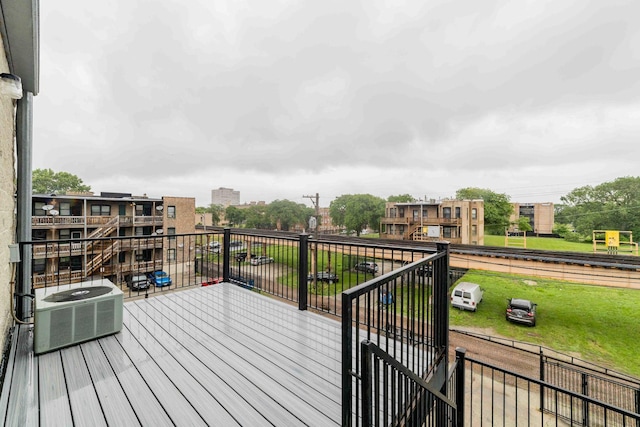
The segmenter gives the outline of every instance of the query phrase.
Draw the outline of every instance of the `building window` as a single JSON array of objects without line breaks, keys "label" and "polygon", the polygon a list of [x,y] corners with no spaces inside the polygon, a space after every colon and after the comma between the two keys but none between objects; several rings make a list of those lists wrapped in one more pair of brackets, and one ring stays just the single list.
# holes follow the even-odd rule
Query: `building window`
[{"label": "building window", "polygon": [[443,227],[443,237],[446,238],[452,238],[452,228],[450,227]]},{"label": "building window", "polygon": [[455,207],[455,218],[459,219],[460,217],[461,219],[461,208],[459,207]]},{"label": "building window", "polygon": [[476,208],[472,208],[471,212],[471,216],[472,220],[476,220],[477,218],[477,210]]},{"label": "building window", "polygon": [[46,215],[46,211],[42,208],[45,206],[45,203],[41,202],[35,202],[33,206],[33,211],[32,215],[37,216],[44,216]]},{"label": "building window", "polygon": [[428,213],[427,209],[423,209],[422,212],[422,217],[426,219],[428,217]]},{"label": "building window", "polygon": [[477,236],[477,225],[472,225],[471,229],[472,235],[473,236]]},{"label": "building window", "polygon": [[126,262],[126,252],[119,252],[118,255],[118,262],[121,263],[121,264]]},{"label": "building window", "polygon": [[61,202],[59,208],[59,212],[61,216],[70,216],[71,214],[71,207],[69,202]]},{"label": "building window", "polygon": [[43,274],[45,273],[46,259],[33,259],[33,264],[32,268],[34,274]]},{"label": "building window", "polygon": [[419,219],[419,211],[418,209],[414,209],[413,212],[413,219],[414,221]]},{"label": "building window", "polygon": [[175,240],[175,236],[176,232],[175,227],[168,227],[167,229],[167,233],[169,240]]},{"label": "building window", "polygon": [[69,240],[71,236],[70,235],[70,230],[68,229],[60,229],[58,233],[58,239],[61,240]]},{"label": "building window", "polygon": [[47,240],[46,230],[33,230],[32,233],[32,240]]},{"label": "building window", "polygon": [[444,207],[443,210],[443,218],[447,219],[451,219],[451,208],[449,207]]},{"label": "building window", "polygon": [[110,216],[111,214],[111,206],[107,205],[91,205],[91,216]]},{"label": "building window", "polygon": [[71,257],[63,257],[59,258],[58,267],[59,270],[66,269],[70,269],[73,271],[77,271],[82,269],[82,256],[73,256]]},{"label": "building window", "polygon": [[176,218],[176,207],[174,206],[168,206],[167,209],[167,217],[170,218]]},{"label": "building window", "polygon": [[175,261],[176,259],[176,249],[168,249],[167,253],[167,257],[168,261]]}]

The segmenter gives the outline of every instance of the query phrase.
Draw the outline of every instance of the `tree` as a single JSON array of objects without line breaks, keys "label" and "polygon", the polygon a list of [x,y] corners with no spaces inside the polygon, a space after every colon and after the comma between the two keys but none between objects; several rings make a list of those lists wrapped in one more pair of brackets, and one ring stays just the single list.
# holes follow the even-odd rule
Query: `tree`
[{"label": "tree", "polygon": [[230,224],[236,227],[241,227],[244,223],[246,219],[246,213],[244,209],[240,209],[234,206],[228,206],[225,211],[225,217]]},{"label": "tree", "polygon": [[456,192],[456,199],[482,199],[484,202],[484,211],[485,233],[490,234],[499,235],[503,234],[505,229],[509,227],[509,218],[513,211],[512,203],[511,205],[509,195],[496,193],[488,189],[484,189],[472,187],[460,189]]},{"label": "tree", "polygon": [[287,231],[293,226],[299,224],[305,224],[310,217],[314,215],[314,210],[302,204],[287,200],[275,200],[268,205],[267,212],[272,223],[279,224],[279,229]]},{"label": "tree", "polygon": [[560,199],[564,204],[562,212],[562,221],[573,225],[578,234],[591,237],[593,230],[609,230],[630,231],[637,236],[640,235],[640,177],[622,177],[610,182],[605,182],[594,187],[588,186],[576,188]]},{"label": "tree", "polygon": [[200,214],[210,213],[212,218],[212,224],[217,225],[220,221],[221,217],[225,209],[220,205],[215,204],[211,204],[207,207],[196,207],[195,213]]},{"label": "tree", "polygon": [[399,195],[392,195],[387,198],[387,202],[404,203],[408,202],[412,202],[416,199],[414,197],[408,194],[403,194]]},{"label": "tree", "polygon": [[349,231],[354,231],[358,237],[362,230],[368,227],[378,231],[379,227],[380,218],[384,215],[385,203],[384,199],[368,194],[358,194],[354,195],[342,195],[332,201],[329,208],[329,212],[334,225],[343,226]]},{"label": "tree", "polygon": [[32,186],[34,194],[62,194],[68,191],[84,192],[92,190],[90,186],[83,184],[83,181],[77,176],[67,172],[55,172],[51,169],[35,169],[32,173]]},{"label": "tree", "polygon": [[532,231],[532,228],[528,217],[523,216],[518,218],[516,225],[517,225],[519,231],[524,232]]},{"label": "tree", "polygon": [[267,205],[253,205],[243,210],[246,216],[245,222],[245,226],[248,228],[263,229],[272,229],[276,228],[276,224],[268,214],[267,209]]}]

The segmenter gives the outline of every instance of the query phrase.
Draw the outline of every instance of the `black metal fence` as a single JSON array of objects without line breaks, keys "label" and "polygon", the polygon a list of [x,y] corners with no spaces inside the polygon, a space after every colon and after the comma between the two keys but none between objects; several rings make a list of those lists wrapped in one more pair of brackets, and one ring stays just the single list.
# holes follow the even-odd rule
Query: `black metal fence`
[{"label": "black metal fence", "polygon": [[459,426],[531,426],[536,425],[627,426],[640,427],[640,414],[620,408],[600,400],[547,382],[511,372],[493,365],[465,357],[464,349],[457,349],[456,354],[457,363],[455,371],[451,373],[450,382],[455,384],[455,388],[448,396],[457,396],[456,401],[458,412],[463,408],[462,415],[456,419]]},{"label": "black metal fence", "polygon": [[[640,384],[636,381],[632,381],[618,378],[564,362],[564,361],[540,354],[541,370],[541,379],[551,384],[592,398],[610,405],[640,415]],[[558,413],[559,417],[566,419],[576,419],[582,425],[594,425],[591,420],[600,420],[605,416],[600,409],[587,403],[572,401],[566,396],[559,397],[545,388],[542,395],[542,409],[546,411],[553,411]],[[620,419],[614,417],[610,422],[618,421],[617,425],[623,425]]]},{"label": "black metal fence", "polygon": [[367,426],[456,426],[457,408],[455,402],[435,386],[409,369],[372,342],[363,340],[361,347],[362,411],[362,425]]},{"label": "black metal fence", "polygon": [[[31,274],[27,279],[26,294],[36,288],[64,285],[107,278],[123,290],[126,298],[140,297],[187,287],[212,285],[224,280],[298,304],[301,309],[311,308],[323,312],[339,315],[341,292],[427,256],[433,249],[416,250],[391,247],[375,240],[370,243],[340,243],[289,233],[261,233],[256,230],[228,229],[214,229],[202,233],[166,235],[162,234],[22,242],[22,252],[31,267]],[[162,272],[170,279],[155,282],[153,272]],[[424,274],[429,279],[429,271]],[[148,281],[140,280],[146,276]]]},{"label": "black metal fence", "polygon": [[[343,292],[341,313],[342,329],[342,426],[358,425],[362,422],[363,412],[369,410],[359,405],[363,398],[360,343],[365,340],[374,344],[392,358],[429,384],[432,388],[441,389],[446,382],[448,359],[448,245],[440,244],[437,253],[371,280],[361,285]],[[384,402],[397,400],[393,390],[385,388],[380,399]]]}]

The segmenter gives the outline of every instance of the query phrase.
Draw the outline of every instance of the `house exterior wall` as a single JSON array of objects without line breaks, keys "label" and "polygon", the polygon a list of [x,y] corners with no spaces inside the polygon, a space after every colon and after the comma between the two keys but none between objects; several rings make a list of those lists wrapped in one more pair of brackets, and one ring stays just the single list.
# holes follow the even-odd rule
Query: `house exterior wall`
[{"label": "house exterior wall", "polygon": [[435,241],[446,240],[452,243],[484,245],[484,202],[480,200],[445,200],[425,202],[421,201],[405,203],[387,202],[385,208],[385,215],[381,220],[380,237],[385,239]]},{"label": "house exterior wall", "polygon": [[[553,228],[555,219],[554,214],[554,205],[550,201],[545,203],[513,203],[513,212],[510,218],[510,223],[516,224],[521,216],[526,216],[530,218],[530,223],[532,228],[532,232],[536,234],[549,234],[553,233]],[[513,228],[509,231],[515,231]]]},{"label": "house exterior wall", "polygon": [[341,232],[345,227],[340,227],[333,224],[330,214],[330,210],[328,207],[322,208],[322,207],[318,209],[320,218],[319,219],[318,228],[318,232],[322,234],[337,234]]},{"label": "house exterior wall", "polygon": [[[0,96],[0,351],[4,348],[8,330],[13,324],[11,313],[10,290],[14,265],[9,262],[9,245],[15,243],[16,228],[15,201],[14,195],[16,191],[15,181],[16,173],[14,166],[15,156],[14,136],[15,128],[15,116],[14,101],[5,96]],[[0,34],[0,72],[9,72],[3,42]]]}]

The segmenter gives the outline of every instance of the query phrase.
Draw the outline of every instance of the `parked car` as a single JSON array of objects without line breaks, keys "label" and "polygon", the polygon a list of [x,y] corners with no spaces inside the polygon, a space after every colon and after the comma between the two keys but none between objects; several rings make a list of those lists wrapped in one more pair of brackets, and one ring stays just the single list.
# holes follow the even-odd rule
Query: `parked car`
[{"label": "parked car", "polygon": [[[247,252],[240,252],[235,255],[236,262],[242,262],[246,260],[247,256]],[[253,254],[251,255],[251,259],[255,258],[257,256]]]},{"label": "parked car", "polygon": [[[339,282],[339,279],[337,275],[333,273],[325,272],[318,272],[316,277],[317,281],[321,282],[330,283],[335,283]],[[313,281],[314,277],[312,272],[308,276],[308,280],[309,282]]]},{"label": "parked car", "polygon": [[209,250],[213,252],[214,253],[219,253],[221,249],[221,245],[219,241],[212,241],[210,242],[209,243]]},{"label": "parked car", "polygon": [[156,287],[171,286],[172,282],[171,278],[166,272],[162,271],[156,271],[149,274],[149,278],[151,283]]},{"label": "parked car", "polygon": [[459,282],[454,288],[451,295],[451,306],[464,310],[476,311],[479,303],[483,300],[483,291],[478,284],[469,282]]},{"label": "parked car", "polygon": [[258,256],[250,259],[250,264],[255,266],[259,265],[272,263],[274,262],[274,258],[266,256]]},{"label": "parked car", "polygon": [[506,311],[506,321],[529,324],[531,326],[535,326],[536,322],[536,309],[537,305],[529,300],[512,298],[508,299],[508,303]]},{"label": "parked car", "polygon": [[378,265],[374,262],[361,262],[357,264],[356,263],[355,270],[358,271],[363,271],[369,273],[374,273],[378,272]]},{"label": "parked car", "polygon": [[246,247],[243,241],[234,240],[229,242],[229,251],[231,252],[240,250],[245,249],[246,251]]},{"label": "parked car", "polygon": [[137,291],[146,289],[150,287],[150,281],[146,274],[134,274],[126,278],[126,283],[128,287],[132,290]]}]

